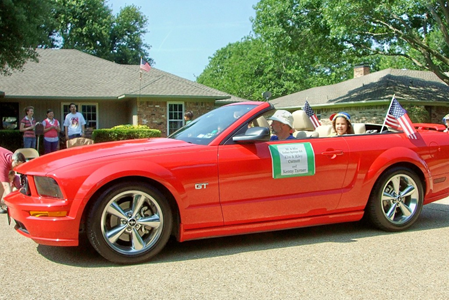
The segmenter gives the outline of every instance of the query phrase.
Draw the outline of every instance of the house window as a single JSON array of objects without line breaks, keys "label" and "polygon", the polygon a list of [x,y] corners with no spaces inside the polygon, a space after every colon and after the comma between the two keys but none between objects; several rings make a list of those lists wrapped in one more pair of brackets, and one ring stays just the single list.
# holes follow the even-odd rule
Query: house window
[{"label": "house window", "polygon": [[0,117],[1,121],[0,125],[0,129],[18,129],[19,127],[19,103],[12,103],[7,102],[3,103],[0,103]]},{"label": "house window", "polygon": [[168,115],[167,130],[169,136],[171,134],[183,126],[184,120],[183,122],[184,103],[171,103],[169,102],[167,107]]},{"label": "house window", "polygon": [[[89,104],[83,103],[81,104],[75,103],[77,107],[77,111],[81,113],[85,119],[86,123],[85,127],[88,128],[97,129],[98,123],[98,115],[97,113],[98,109],[98,105],[96,104]],[[69,113],[70,113],[70,103],[65,103],[64,102],[62,112],[63,110],[63,116],[62,120],[65,120],[65,116]]]},{"label": "house window", "polygon": [[89,105],[83,105],[81,106],[82,108],[81,112],[85,118],[86,122],[86,127],[90,128],[97,129],[97,106],[95,105],[91,105],[87,104]]}]

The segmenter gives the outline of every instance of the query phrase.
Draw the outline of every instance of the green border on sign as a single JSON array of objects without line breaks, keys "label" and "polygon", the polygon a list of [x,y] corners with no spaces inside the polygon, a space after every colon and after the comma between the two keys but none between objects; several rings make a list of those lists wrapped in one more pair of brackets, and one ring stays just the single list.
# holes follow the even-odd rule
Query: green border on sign
[{"label": "green border on sign", "polygon": [[[315,174],[315,158],[313,148],[310,142],[305,143],[295,143],[283,144],[269,145],[269,149],[271,154],[272,160],[272,173],[274,179],[294,177],[307,176],[311,176]],[[306,152],[307,159],[307,163],[308,171],[303,173],[292,174],[284,175],[282,174],[281,161],[281,155],[278,148],[280,146],[284,146],[287,145],[295,148],[295,145],[303,145]]]}]

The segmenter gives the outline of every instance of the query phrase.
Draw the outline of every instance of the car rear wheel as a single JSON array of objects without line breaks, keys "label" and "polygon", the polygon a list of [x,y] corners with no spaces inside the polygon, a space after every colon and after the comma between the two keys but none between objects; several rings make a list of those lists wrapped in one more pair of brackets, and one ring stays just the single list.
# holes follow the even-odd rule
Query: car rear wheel
[{"label": "car rear wheel", "polygon": [[398,167],[388,170],[381,176],[375,184],[368,203],[366,212],[368,217],[372,224],[381,229],[387,231],[400,231],[409,228],[417,219],[422,209],[424,194],[422,184],[418,176],[413,172],[407,168]]},{"label": "car rear wheel", "polygon": [[172,227],[172,216],[170,207],[168,202],[160,192],[149,185],[126,182],[110,187],[99,196],[88,212],[87,224],[87,235],[90,242],[97,252],[110,261],[117,263],[127,264],[140,263],[148,260],[159,252],[165,245],[169,239]]}]

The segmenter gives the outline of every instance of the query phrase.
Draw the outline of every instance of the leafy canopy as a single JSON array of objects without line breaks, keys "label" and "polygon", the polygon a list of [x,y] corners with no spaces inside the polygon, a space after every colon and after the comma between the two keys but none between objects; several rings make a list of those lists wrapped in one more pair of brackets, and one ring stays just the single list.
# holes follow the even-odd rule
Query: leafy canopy
[{"label": "leafy canopy", "polygon": [[[149,46],[143,43],[142,36],[146,33],[147,19],[135,5],[122,7],[120,11],[115,17],[112,13],[112,10],[106,5],[105,0],[53,0],[56,8],[56,13],[55,17],[57,24],[53,35],[54,39],[52,46],[67,49],[77,49],[95,56],[119,63],[124,64],[135,64],[139,62],[141,56],[148,56]],[[153,60],[149,59],[150,65]]]},{"label": "leafy canopy", "polygon": [[49,40],[48,35],[49,29],[52,25],[51,10],[51,5],[50,0],[2,0],[0,3],[0,74],[8,75],[14,69],[21,69],[24,63],[29,59],[36,60],[37,56],[34,50],[40,45],[48,43]]},{"label": "leafy canopy", "polygon": [[400,61],[402,65],[405,58],[418,69],[432,71],[445,82],[449,84],[449,77],[443,73],[449,71],[449,8],[448,1],[438,0],[341,0],[337,1],[329,0],[262,0],[255,6],[256,12],[256,17],[253,22],[254,31],[264,39],[280,47],[295,51],[304,47],[304,59],[310,60],[313,54],[322,65],[336,64],[340,61],[352,62],[356,58],[371,61],[376,57],[393,57],[392,62]]},{"label": "leafy canopy", "polygon": [[[147,19],[135,5],[123,7],[118,14],[114,16],[111,9],[106,5],[105,0],[1,0],[0,5],[0,73],[7,75],[13,70],[21,70],[27,59],[37,61],[37,54],[35,49],[40,47],[44,48],[49,47],[53,48],[76,49],[112,61],[122,64],[138,64],[141,56],[148,57],[149,46],[144,43],[142,37],[146,33]],[[151,64],[155,62],[151,59],[147,59]]]},{"label": "leafy canopy", "polygon": [[[248,36],[238,42],[230,44],[216,52],[212,58],[210,58],[209,64],[197,79],[198,82],[246,99],[261,100],[265,100],[262,95],[266,91],[270,91],[273,97],[277,97],[298,91],[298,86],[310,87],[319,82],[323,85],[332,83],[331,77],[320,70],[314,69],[308,64],[303,64],[298,53],[286,51],[273,47],[259,38]],[[307,75],[311,73],[315,73],[315,78]]]},{"label": "leafy canopy", "polygon": [[449,84],[449,77],[445,74],[449,69],[449,8],[448,1],[438,0],[305,0],[261,0],[254,7],[257,16],[252,20],[254,35],[250,38],[246,37],[240,42],[231,44],[215,53],[203,73],[197,78],[198,82],[210,85],[241,97],[261,100],[260,90],[269,90],[277,97],[315,86],[340,82],[352,78],[352,70],[354,66],[361,63],[370,65],[373,71],[388,68],[405,68],[431,71],[444,81]]}]

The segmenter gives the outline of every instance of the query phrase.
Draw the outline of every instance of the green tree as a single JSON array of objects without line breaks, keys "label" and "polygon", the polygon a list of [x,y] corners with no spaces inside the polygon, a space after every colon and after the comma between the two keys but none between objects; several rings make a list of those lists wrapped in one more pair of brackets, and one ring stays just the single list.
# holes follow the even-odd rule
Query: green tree
[{"label": "green tree", "polygon": [[[111,45],[110,53],[112,54],[111,60],[117,63],[124,64],[135,64],[141,56],[147,57],[149,46],[143,43],[142,37],[146,32],[145,28],[147,24],[147,19],[144,15],[140,13],[139,9],[133,5],[124,7],[114,19],[110,37]],[[152,64],[152,60],[148,58],[148,63]]]},{"label": "green tree", "polygon": [[12,70],[21,69],[26,61],[30,59],[37,60],[37,54],[35,50],[39,45],[48,44],[49,39],[48,34],[50,30],[52,22],[51,13],[51,6],[49,0],[2,0],[0,3],[0,74],[8,75]]},{"label": "green tree", "polygon": [[112,13],[111,9],[106,6],[104,0],[54,0],[56,11],[55,17],[57,24],[56,32],[57,42],[62,49],[76,49],[94,55],[101,57],[108,54],[108,50],[110,46],[109,36],[113,21]]},{"label": "green tree", "polygon": [[[265,89],[274,91],[273,98],[315,86],[340,82],[352,78],[353,66],[362,63],[370,65],[373,71],[388,68],[405,68],[431,71],[444,81],[449,84],[449,77],[445,72],[449,71],[449,1],[436,0],[261,0],[254,6],[256,13],[253,23],[254,36],[251,40],[229,45],[215,53],[205,71],[198,77],[198,81],[244,98],[260,99],[259,91]],[[263,68],[259,66],[263,60]]]},{"label": "green tree", "polygon": [[[115,16],[112,14],[112,10],[106,5],[105,0],[53,0],[55,4],[56,10],[55,18],[58,25],[54,33],[56,42],[52,45],[65,49],[77,49],[95,56],[123,64],[134,64],[138,63],[141,56],[148,56],[149,46],[143,43],[142,37],[146,32],[147,19],[136,6],[127,6],[121,9],[119,13]],[[152,63],[151,59],[147,60]]]},{"label": "green tree", "polygon": [[260,38],[249,36],[244,38],[239,42],[229,44],[225,47],[217,51],[209,60],[209,64],[197,79],[198,82],[246,99],[257,100],[264,100],[261,93],[268,91],[272,93],[272,98],[274,98],[296,92],[301,89],[312,87],[318,85],[324,85],[333,83],[336,72],[329,76],[329,69],[318,69],[301,59],[301,52],[287,51],[273,45],[265,42]]},{"label": "green tree", "polygon": [[203,73],[197,78],[198,82],[208,85],[246,99],[262,100],[262,91],[270,91],[274,98],[316,86],[332,84],[351,78],[354,64],[373,62],[378,57],[369,59],[346,56],[343,60],[344,45],[339,44],[337,40],[330,37],[331,29],[323,20],[319,4],[312,2],[301,8],[292,1],[262,1],[255,7],[257,14],[253,22],[254,36],[244,38],[241,42],[231,44],[215,53]]},{"label": "green tree", "polygon": [[262,0],[254,7],[256,11],[256,17],[252,20],[254,33],[268,44],[277,49],[284,49],[294,53],[299,53],[303,64],[314,65],[320,65],[324,62],[323,66],[341,63],[340,57],[344,47],[335,38],[331,36],[331,29],[326,21],[321,9],[322,1],[318,0],[302,1],[304,0]]},{"label": "green tree", "polygon": [[[449,69],[449,8],[448,1],[438,0],[339,0],[262,0],[255,6],[256,16],[253,22],[253,30],[264,39],[279,47],[284,47],[292,51],[302,48],[307,48],[303,52],[305,60],[312,61],[314,55],[316,62],[326,67],[343,62],[350,63],[361,59],[373,62],[382,57],[404,58],[412,62],[417,69],[433,71],[439,78],[449,84],[449,77],[445,74]],[[386,61],[404,63],[403,59],[383,59]]]},{"label": "green tree", "polygon": [[[249,36],[242,39],[242,41],[230,44],[214,53],[204,71],[197,78],[197,82],[210,86],[245,99],[258,100],[263,100],[262,93],[269,90],[272,94],[272,99],[305,89],[317,86],[332,84],[352,77],[353,64],[337,59],[335,63],[327,62],[321,63],[318,56],[312,55],[307,59],[306,53],[309,49],[303,48],[293,51],[275,44],[267,42],[260,37]],[[356,64],[361,62],[354,60]]]},{"label": "green tree", "polygon": [[208,65],[202,73],[197,79],[198,82],[246,99],[261,99],[261,94],[265,91],[273,88],[266,84],[266,74],[272,62],[264,48],[264,45],[258,40],[246,36],[242,41],[230,44],[216,52],[210,60]]}]

